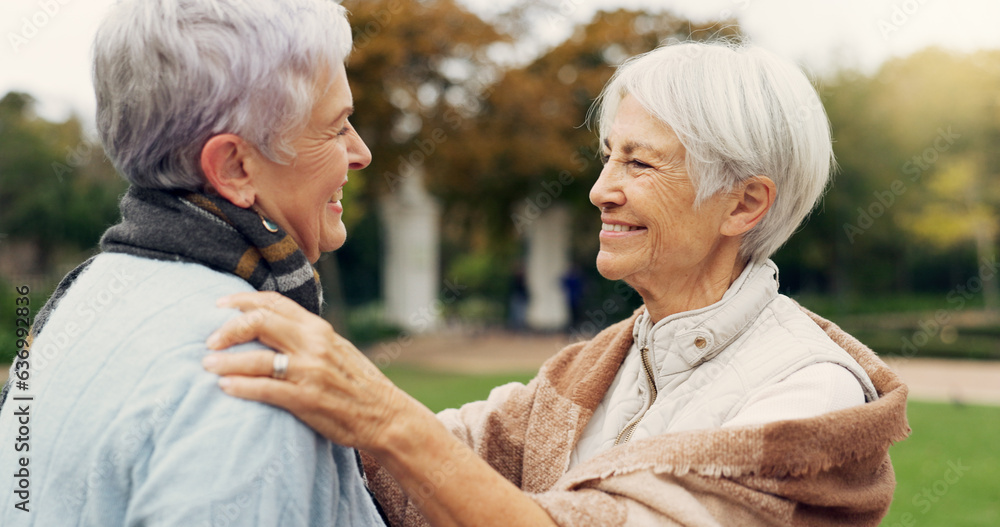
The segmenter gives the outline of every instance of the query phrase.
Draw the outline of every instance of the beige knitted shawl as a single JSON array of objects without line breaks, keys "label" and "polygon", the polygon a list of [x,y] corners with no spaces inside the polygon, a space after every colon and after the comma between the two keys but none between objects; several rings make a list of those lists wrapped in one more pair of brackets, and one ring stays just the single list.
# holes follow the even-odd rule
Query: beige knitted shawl
[{"label": "beige knitted shawl", "polygon": [[[567,472],[571,451],[631,346],[634,316],[603,331],[591,340],[569,346],[547,361],[529,385],[512,384],[496,388],[488,399],[439,413],[440,420],[494,468],[537,501],[560,526],[669,525],[698,526],[741,525],[876,525],[888,510],[896,482],[887,449],[910,434],[905,411],[907,389],[900,379],[868,348],[830,322],[806,311],[825,332],[854,358],[869,375],[880,396],[877,401],[812,418],[741,427],[667,434],[614,447]],[[393,525],[428,525],[393,480],[371,457],[363,456],[370,484]]]}]

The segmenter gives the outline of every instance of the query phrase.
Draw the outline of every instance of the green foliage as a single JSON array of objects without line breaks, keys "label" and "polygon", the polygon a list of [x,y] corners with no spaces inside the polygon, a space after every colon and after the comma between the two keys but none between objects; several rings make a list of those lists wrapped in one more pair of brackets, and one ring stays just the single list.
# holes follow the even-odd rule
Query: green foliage
[{"label": "green foliage", "polygon": [[[11,284],[0,277],[0,328],[0,364],[11,363],[18,350],[16,346],[17,339],[16,308],[21,306],[16,304],[16,300],[21,296],[15,289],[26,284]],[[41,310],[51,291],[45,291],[32,288],[29,293],[29,309],[30,323],[34,323],[35,316]]]},{"label": "green foliage", "polygon": [[480,327],[499,326],[504,323],[506,307],[502,302],[489,297],[479,296],[467,296],[458,301],[446,311],[446,315],[449,319],[459,321],[463,326]]},{"label": "green foliage", "polygon": [[[962,55],[931,49],[889,62],[871,76],[844,70],[818,82],[832,124],[835,153],[841,167],[828,194],[809,222],[778,254],[776,261],[803,281],[804,288],[841,295],[879,296],[911,291],[945,291],[950,285],[924,281],[928,272],[943,276],[966,273],[994,252],[997,224],[996,210],[1000,203],[995,182],[1000,156],[995,146],[1000,133],[1000,111],[995,94],[1000,85],[1000,53],[991,50]],[[951,261],[946,269],[929,264],[939,255],[950,255]],[[984,293],[991,298],[996,294],[988,287]]]},{"label": "green foliage", "polygon": [[347,323],[347,333],[355,345],[362,348],[377,342],[389,340],[398,337],[403,333],[402,329],[386,321],[384,317],[384,306],[378,302],[372,302],[367,304],[353,307],[348,310],[346,315]]},{"label": "green foliage", "polygon": [[496,256],[485,251],[474,253],[457,254],[452,260],[448,270],[445,274],[455,283],[463,285],[466,289],[462,291],[467,295],[482,295],[493,298],[505,298],[509,292],[511,279],[511,270],[501,262],[497,262]]},{"label": "green foliage", "polygon": [[100,146],[95,145],[84,137],[79,123],[73,118],[63,123],[51,123],[35,117],[33,113],[34,100],[27,94],[11,92],[0,101],[0,230],[11,240],[32,241],[39,247],[41,255],[36,272],[49,272],[53,263],[50,259],[53,248],[68,247],[80,250],[93,247],[105,229],[118,218],[117,199],[126,185],[115,176],[114,170],[105,161]]}]

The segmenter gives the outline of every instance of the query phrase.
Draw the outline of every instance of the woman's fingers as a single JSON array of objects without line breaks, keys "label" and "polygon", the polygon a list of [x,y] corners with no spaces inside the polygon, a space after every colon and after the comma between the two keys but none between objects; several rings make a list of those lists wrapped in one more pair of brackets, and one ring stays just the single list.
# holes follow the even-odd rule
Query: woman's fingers
[{"label": "woman's fingers", "polygon": [[243,310],[243,314],[228,321],[210,336],[206,343],[211,350],[218,350],[256,340],[274,349],[292,354],[300,350],[310,350],[322,345],[327,341],[348,342],[337,335],[332,327],[325,320],[306,310],[290,299],[274,292],[254,292],[231,295],[218,300],[220,307],[233,307]]},{"label": "woman's fingers", "polygon": [[[277,353],[267,350],[259,350],[235,353],[212,353],[203,358],[202,364],[207,371],[222,376],[233,375],[259,377],[269,377],[273,374],[274,359]],[[294,368],[293,361],[289,360],[287,378],[292,376]]]},{"label": "woman's fingers", "polygon": [[[226,394],[248,400],[262,402],[288,410],[319,433],[338,444],[355,447],[373,444],[372,438],[380,437],[384,424],[372,414],[368,407],[370,403],[360,401],[349,393],[338,389],[336,385],[327,385],[317,379],[303,378],[296,382],[289,380],[283,381],[264,376],[229,375],[219,378],[219,386]],[[382,413],[386,408],[379,408]]]},{"label": "woman's fingers", "polygon": [[217,302],[217,306],[236,308],[246,312],[256,309],[263,309],[284,314],[294,319],[307,315],[312,314],[294,301],[277,292],[269,291],[257,291],[253,292],[237,293],[220,298]]},{"label": "woman's fingers", "polygon": [[[283,355],[268,351],[212,354],[204,358],[204,368],[221,376],[220,385],[227,394],[285,408],[328,438],[342,444],[366,448],[375,447],[384,439],[384,431],[411,400],[397,388],[351,343],[336,333],[326,321],[277,293],[239,293],[220,300],[219,306],[239,308],[243,313],[227,322],[209,338],[208,344],[211,349],[217,350],[255,339]],[[270,378],[274,371],[276,356],[290,360],[284,380]]]},{"label": "woman's fingers", "polygon": [[286,409],[294,413],[301,412],[300,403],[302,399],[301,388],[295,384],[272,379],[268,377],[255,377],[230,376],[220,378],[219,385],[225,393],[243,399],[257,401],[276,406]]},{"label": "woman's fingers", "polygon": [[219,350],[240,344],[256,340],[271,348],[281,351],[288,352],[302,347],[301,336],[297,330],[301,323],[297,324],[282,313],[263,309],[256,309],[244,313],[229,320],[213,333],[206,342],[208,349]]}]

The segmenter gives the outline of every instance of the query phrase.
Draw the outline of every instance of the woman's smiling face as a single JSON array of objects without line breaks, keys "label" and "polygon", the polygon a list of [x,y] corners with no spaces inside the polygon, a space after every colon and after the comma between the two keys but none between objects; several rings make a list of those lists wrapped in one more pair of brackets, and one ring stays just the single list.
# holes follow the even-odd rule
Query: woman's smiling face
[{"label": "woman's smiling face", "polygon": [[340,202],[348,171],[362,169],[371,162],[371,153],[348,121],[353,108],[353,101],[343,65],[333,72],[334,78],[331,87],[317,100],[310,120],[299,137],[291,143],[297,155],[287,166],[261,157],[261,169],[256,179],[256,204],[262,213],[289,233],[311,262],[316,262],[321,253],[338,249],[346,241],[346,229],[342,221],[343,208]]},{"label": "woman's smiling face", "polygon": [[590,194],[590,201],[601,210],[600,251],[597,258],[598,269],[605,278],[625,281],[640,291],[658,289],[657,284],[694,274],[714,256],[722,238],[720,228],[727,212],[726,200],[711,198],[694,209],[696,190],[685,169],[685,149],[673,131],[647,112],[635,98],[629,95],[622,99],[604,145],[605,165]]}]

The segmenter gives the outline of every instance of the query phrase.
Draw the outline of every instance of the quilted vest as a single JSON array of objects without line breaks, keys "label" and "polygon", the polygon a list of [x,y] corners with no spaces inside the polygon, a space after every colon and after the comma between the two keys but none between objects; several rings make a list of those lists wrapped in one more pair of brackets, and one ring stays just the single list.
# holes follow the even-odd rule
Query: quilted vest
[{"label": "quilted vest", "polygon": [[[865,394],[866,402],[877,399],[876,390],[864,370],[848,353],[838,346],[790,299],[778,293],[778,269],[769,259],[764,263],[749,264],[718,302],[706,307],[672,315],[652,324],[647,311],[636,320],[633,330],[634,342],[615,378],[577,443],[571,458],[571,466],[617,444],[660,434],[720,427],[740,411],[754,392],[779,382],[793,373],[813,364],[830,363],[842,366],[856,377]],[[651,397],[650,379],[655,383],[656,397]]]}]

